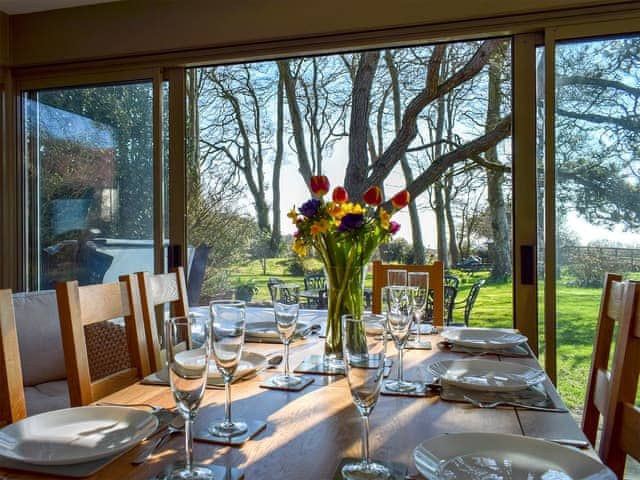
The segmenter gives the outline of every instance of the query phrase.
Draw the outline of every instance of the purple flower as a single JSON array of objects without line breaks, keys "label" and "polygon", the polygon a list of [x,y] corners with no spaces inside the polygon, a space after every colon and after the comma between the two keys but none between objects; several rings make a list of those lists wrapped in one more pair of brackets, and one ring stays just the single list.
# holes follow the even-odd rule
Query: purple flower
[{"label": "purple flower", "polygon": [[394,221],[390,221],[389,231],[392,235],[397,233],[400,229],[401,225],[399,223]]},{"label": "purple flower", "polygon": [[362,226],[364,222],[364,218],[362,214],[349,213],[345,215],[342,219],[337,231],[343,232],[356,229]]},{"label": "purple flower", "polygon": [[316,215],[320,207],[321,203],[320,199],[311,199],[306,202],[300,206],[299,211],[301,214],[308,218],[310,218]]}]

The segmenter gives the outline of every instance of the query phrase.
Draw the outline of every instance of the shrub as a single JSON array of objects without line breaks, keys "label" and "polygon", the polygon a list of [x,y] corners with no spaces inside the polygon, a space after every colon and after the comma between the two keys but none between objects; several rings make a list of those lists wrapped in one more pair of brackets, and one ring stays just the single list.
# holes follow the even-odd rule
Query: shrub
[{"label": "shrub", "polygon": [[258,292],[258,288],[253,280],[248,280],[250,281],[237,283],[234,288],[235,298],[239,300],[243,300],[247,302],[250,302],[255,294]]},{"label": "shrub", "polygon": [[605,254],[598,249],[569,249],[567,253],[566,273],[572,277],[571,283],[580,287],[601,287],[605,272],[623,272],[627,271],[629,267],[628,262]]}]

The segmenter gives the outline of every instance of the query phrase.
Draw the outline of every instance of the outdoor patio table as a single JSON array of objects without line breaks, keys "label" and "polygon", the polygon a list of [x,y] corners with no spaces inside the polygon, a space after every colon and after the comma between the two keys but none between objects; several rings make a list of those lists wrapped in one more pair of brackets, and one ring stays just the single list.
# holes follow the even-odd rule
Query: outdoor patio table
[{"label": "outdoor patio table", "polygon": [[[299,392],[262,389],[259,384],[275,372],[269,369],[253,378],[232,385],[233,418],[259,419],[267,421],[267,428],[241,447],[231,447],[194,442],[195,461],[237,468],[243,471],[246,479],[289,479],[330,480],[343,457],[360,457],[360,422],[345,377],[314,375],[314,384]],[[420,442],[443,433],[460,432],[495,432],[546,438],[586,440],[570,413],[556,413],[522,410],[512,408],[484,409],[474,408],[466,404],[447,402],[435,396],[416,398],[396,396],[381,396],[371,418],[370,446],[373,458],[405,464],[410,474],[417,473],[411,452]],[[95,479],[146,479],[163,470],[167,464],[183,458],[183,438],[176,434],[159,453],[142,466],[132,466],[131,461],[139,452],[139,446],[115,460],[90,478]],[[136,384],[104,399],[111,402],[128,403],[145,402],[168,407],[175,406],[168,387]],[[406,379],[427,379],[426,364],[436,360],[460,358],[466,355],[435,349],[430,351],[408,350],[405,356]],[[207,390],[196,423],[209,423],[223,416],[224,394],[223,390]],[[323,339],[314,336],[294,345],[291,351],[293,367],[311,353],[322,353]],[[280,352],[279,345],[246,344],[248,350],[265,353]],[[33,474],[0,470],[0,478],[14,479],[33,478]],[[521,359],[509,358],[510,362],[521,362],[537,367],[536,358]],[[549,385],[551,395],[557,397],[557,391]],[[432,335],[431,340],[434,346],[440,338]]]}]

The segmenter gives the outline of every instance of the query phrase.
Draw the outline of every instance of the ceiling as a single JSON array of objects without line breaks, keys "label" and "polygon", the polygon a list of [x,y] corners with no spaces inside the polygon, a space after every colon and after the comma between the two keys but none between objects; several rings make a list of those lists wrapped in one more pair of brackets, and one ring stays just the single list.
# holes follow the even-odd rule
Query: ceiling
[{"label": "ceiling", "polygon": [[78,6],[112,2],[113,0],[0,0],[0,11],[4,12],[11,15],[59,9]]}]

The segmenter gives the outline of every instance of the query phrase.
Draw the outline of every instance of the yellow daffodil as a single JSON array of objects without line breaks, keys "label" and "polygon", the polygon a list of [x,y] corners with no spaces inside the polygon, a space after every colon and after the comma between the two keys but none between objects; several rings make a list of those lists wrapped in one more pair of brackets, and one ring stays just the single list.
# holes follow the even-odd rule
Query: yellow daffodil
[{"label": "yellow daffodil", "polygon": [[288,212],[287,217],[289,217],[292,221],[293,224],[296,224],[298,215],[296,210],[295,207]]},{"label": "yellow daffodil", "polygon": [[329,214],[332,217],[337,220],[340,220],[345,214],[343,207],[339,204],[333,202],[328,206],[327,210]]},{"label": "yellow daffodil", "polygon": [[323,233],[327,232],[329,228],[329,223],[326,219],[322,219],[313,224],[310,229],[310,232],[312,236],[316,236]]},{"label": "yellow daffodil", "polygon": [[391,214],[384,209],[382,207],[379,211],[380,225],[383,229],[388,230],[390,226],[390,222]]},{"label": "yellow daffodil", "polygon": [[292,245],[292,249],[301,257],[303,257],[307,255],[307,248],[305,244],[303,239],[299,238],[294,241]]},{"label": "yellow daffodil", "polygon": [[349,202],[342,205],[344,213],[345,214],[353,213],[354,214],[361,214],[363,213],[363,209],[361,205]]}]

